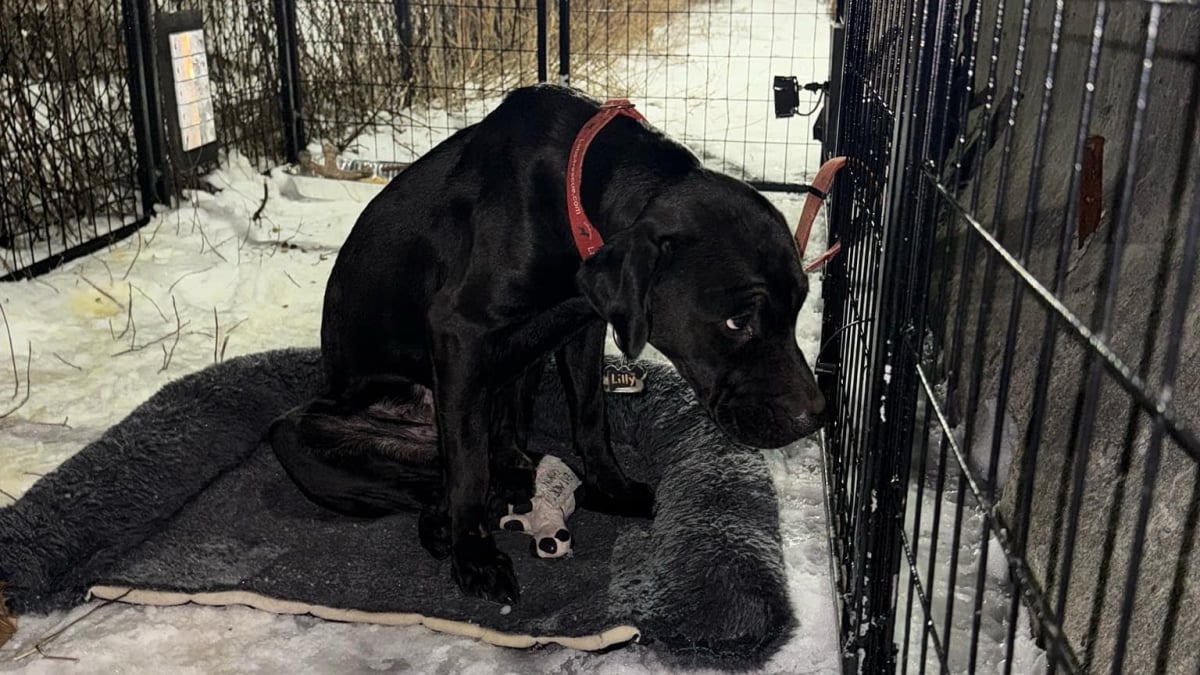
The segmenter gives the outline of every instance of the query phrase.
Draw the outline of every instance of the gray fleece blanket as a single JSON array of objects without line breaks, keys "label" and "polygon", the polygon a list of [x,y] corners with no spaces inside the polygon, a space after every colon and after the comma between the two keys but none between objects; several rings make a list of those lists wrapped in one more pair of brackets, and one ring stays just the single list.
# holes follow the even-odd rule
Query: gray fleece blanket
[{"label": "gray fleece blanket", "polygon": [[[761,663],[790,635],[795,623],[786,591],[775,490],[760,452],[734,445],[714,427],[678,376],[666,367],[647,363],[648,391],[640,395],[609,395],[611,429],[618,456],[629,474],[657,486],[658,513],[653,521],[620,518],[579,510],[568,521],[574,537],[572,557],[547,560],[532,556],[528,536],[501,530],[496,539],[513,558],[522,587],[522,601],[505,614],[494,604],[463,597],[451,581],[447,561],[434,561],[417,543],[415,515],[404,514],[371,520],[340,516],[308,502],[288,479],[263,438],[272,419],[317,394],[323,380],[317,351],[279,350],[232,359],[170,383],[97,440],[35,484],[15,505],[0,509],[0,580],[6,581],[10,607],[18,613],[38,613],[78,605],[90,594],[139,601],[241,602],[276,611],[309,612],[338,619],[423,624],[514,646],[553,642],[593,650],[634,639],[694,665],[753,666]],[[563,391],[552,366],[542,384],[531,449],[572,459]]]}]

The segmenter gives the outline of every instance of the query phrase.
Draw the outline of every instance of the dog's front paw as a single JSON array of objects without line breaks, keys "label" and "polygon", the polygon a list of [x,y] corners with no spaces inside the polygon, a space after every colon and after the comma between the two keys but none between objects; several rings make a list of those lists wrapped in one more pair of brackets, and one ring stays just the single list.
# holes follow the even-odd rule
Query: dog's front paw
[{"label": "dog's front paw", "polygon": [[455,544],[451,568],[452,577],[462,592],[466,595],[504,604],[516,604],[519,600],[519,586],[510,558],[496,547],[494,540],[490,537],[464,536]]},{"label": "dog's front paw", "polygon": [[655,491],[647,484],[628,480],[599,482],[585,479],[581,503],[582,508],[603,513],[629,517],[652,518],[655,510]]}]

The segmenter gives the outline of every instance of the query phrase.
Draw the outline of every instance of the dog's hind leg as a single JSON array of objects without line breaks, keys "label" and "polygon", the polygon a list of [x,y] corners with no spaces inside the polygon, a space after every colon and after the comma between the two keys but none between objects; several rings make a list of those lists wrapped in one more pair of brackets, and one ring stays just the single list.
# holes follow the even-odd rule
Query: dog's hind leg
[{"label": "dog's hind leg", "polygon": [[293,481],[310,500],[339,513],[361,517],[376,517],[403,511],[421,510],[441,501],[442,477],[437,449],[432,404],[427,390],[411,384],[379,383],[358,388],[343,396],[319,398],[278,418],[270,428],[269,439],[279,461]]}]

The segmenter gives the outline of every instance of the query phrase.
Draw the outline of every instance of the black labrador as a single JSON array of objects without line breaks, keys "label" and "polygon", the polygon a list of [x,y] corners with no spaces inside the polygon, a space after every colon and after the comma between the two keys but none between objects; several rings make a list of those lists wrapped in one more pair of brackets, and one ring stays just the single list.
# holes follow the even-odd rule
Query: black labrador
[{"label": "black labrador", "polygon": [[631,516],[653,516],[653,490],[623,474],[610,445],[601,377],[606,325],[611,324],[622,352],[635,358],[649,342],[674,364],[721,429],[746,445],[779,447],[817,430],[824,401],[794,337],[795,321],[809,289],[795,245],[781,213],[746,183],[702,167],[692,152],[636,119],[619,116],[600,131],[584,158],[581,187],[582,205],[606,244],[582,263],[568,223],[565,182],[568,153],[581,127],[599,111],[598,103],[564,87],[542,85],[514,90],[482,121],[459,131],[412,164],[367,205],[338,255],[326,288],[321,340],[328,392],[274,422],[270,438],[283,467],[311,500],[342,513],[371,517],[418,509],[420,542],[436,557],[452,556],[452,576],[464,593],[502,602],[516,602],[519,592],[511,561],[494,543],[495,504],[528,501],[532,494],[533,463],[523,450],[541,365],[552,351],[566,390],[576,449],[583,462],[582,507]]}]

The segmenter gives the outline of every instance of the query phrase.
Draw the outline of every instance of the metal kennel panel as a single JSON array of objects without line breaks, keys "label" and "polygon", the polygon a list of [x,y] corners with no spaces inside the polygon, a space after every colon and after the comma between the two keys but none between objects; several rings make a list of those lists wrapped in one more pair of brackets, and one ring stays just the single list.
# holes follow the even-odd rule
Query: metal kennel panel
[{"label": "metal kennel panel", "polygon": [[1197,672],[1200,650],[1181,633],[1199,619],[1195,538],[1199,504],[1200,406],[1182,394],[1200,385],[1200,292],[1195,281],[1200,243],[1200,10],[1191,2],[980,0],[844,1],[838,8],[844,37],[834,153],[848,158],[832,197],[830,234],[846,251],[827,268],[820,379],[836,415],[826,437],[830,508],[846,664],[869,672]]},{"label": "metal kennel panel", "polygon": [[136,41],[127,44],[126,35],[136,35],[139,25],[136,5],[86,0],[71,3],[28,0],[7,0],[0,8],[0,179],[5,187],[0,193],[0,276],[5,280],[35,275],[127,232],[145,220],[146,208],[143,191],[145,176],[139,175],[138,148],[135,130],[138,97],[146,95],[144,66]]}]

